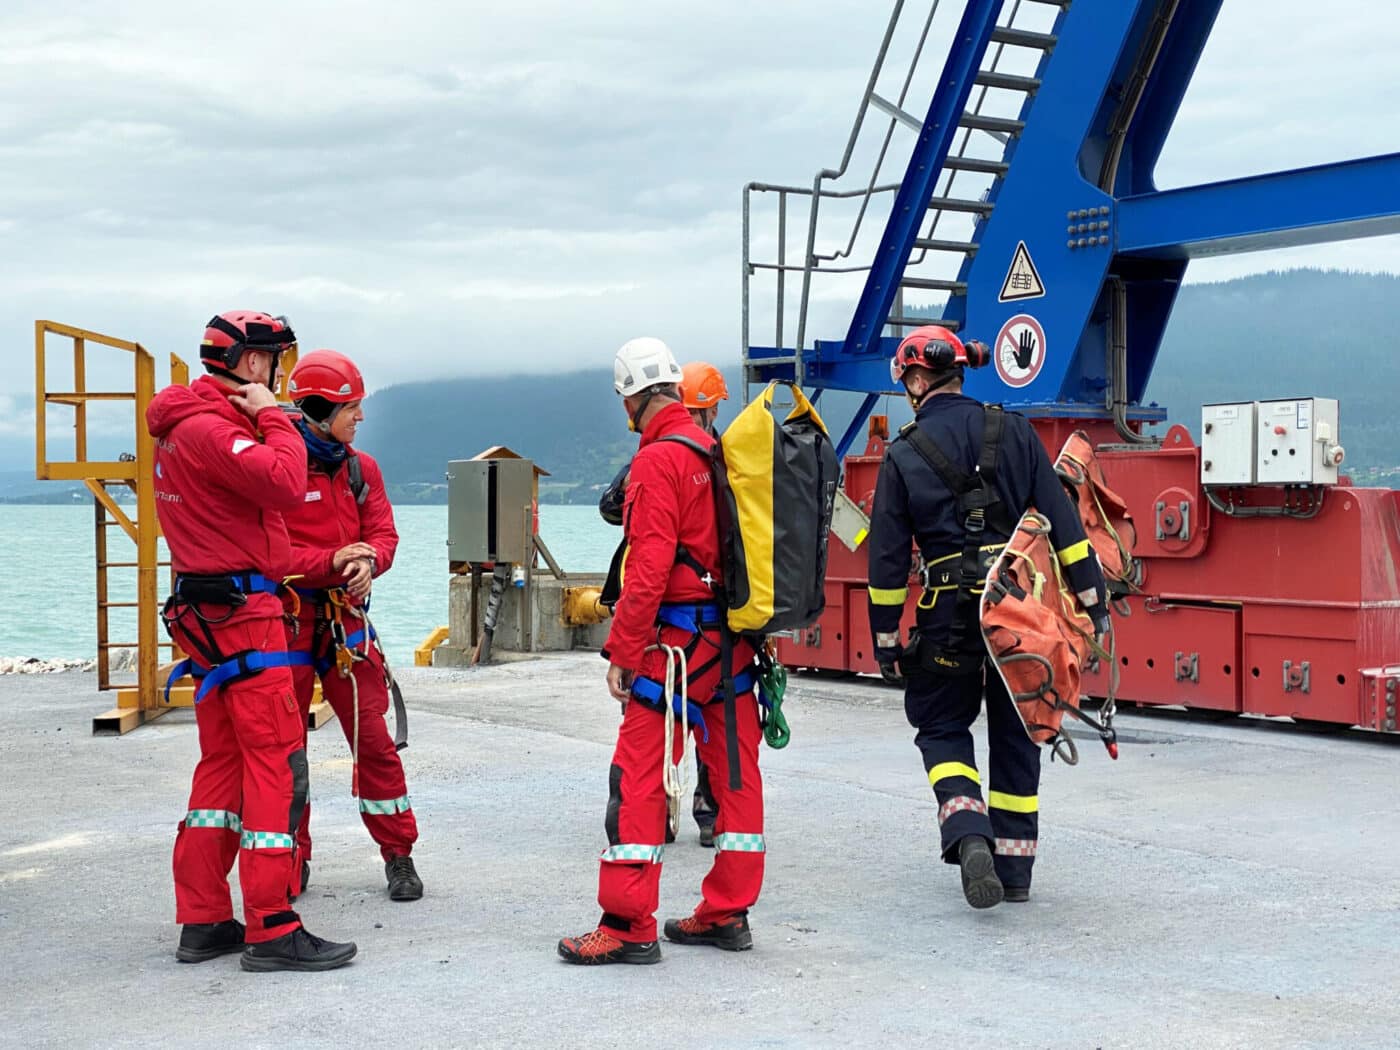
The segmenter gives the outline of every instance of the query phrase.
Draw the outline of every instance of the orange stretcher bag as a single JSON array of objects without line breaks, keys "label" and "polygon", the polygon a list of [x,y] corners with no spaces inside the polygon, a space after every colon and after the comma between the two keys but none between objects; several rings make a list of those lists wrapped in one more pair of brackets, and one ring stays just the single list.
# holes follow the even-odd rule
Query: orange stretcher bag
[{"label": "orange stretcher bag", "polygon": [[[1111,757],[1117,758],[1116,733],[1112,725],[1117,677],[1111,626],[1106,636],[1096,638],[1093,623],[1064,578],[1052,541],[1050,521],[1033,509],[1026,512],[988,574],[980,606],[980,624],[988,652],[1011,697],[1031,739],[1072,765],[1078,762],[1077,746],[1062,725],[1067,714],[1098,732]],[[1112,597],[1120,598],[1140,582],[1142,574],[1130,551],[1135,534],[1123,500],[1108,487],[1086,436],[1078,432],[1071,436],[1055,465],[1079,511],[1089,540],[1102,564]],[[1083,670],[1100,660],[1109,668],[1109,694],[1096,717],[1082,709],[1080,689]]]}]

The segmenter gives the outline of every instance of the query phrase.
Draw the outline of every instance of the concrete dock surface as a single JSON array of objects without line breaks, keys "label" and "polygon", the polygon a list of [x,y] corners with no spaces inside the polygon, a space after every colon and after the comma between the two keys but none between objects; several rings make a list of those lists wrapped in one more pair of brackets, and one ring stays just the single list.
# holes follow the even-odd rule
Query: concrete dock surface
[{"label": "concrete dock surface", "polygon": [[[352,965],[327,974],[244,974],[235,954],[195,966],[177,964],[170,854],[197,751],[192,712],[175,712],[120,739],[91,737],[90,717],[109,706],[89,674],[0,677],[0,937],[6,972],[0,990],[0,1045],[21,1047],[758,1047],[1145,1048],[1400,1047],[1400,742],[1351,733],[1320,735],[1261,721],[1204,722],[1166,713],[1123,713],[1120,762],[1086,739],[1079,767],[1046,762],[1041,792],[1041,848],[1031,902],[974,913],[963,901],[955,868],[938,862],[935,806],[896,691],[876,682],[793,677],[786,706],[795,739],[785,751],[764,750],[768,848],[765,893],[751,914],[755,950],[740,955],[664,944],[660,966],[572,968],[555,957],[556,939],[592,929],[609,757],[618,718],[597,654],[573,653],[467,671],[405,670],[400,674],[412,715],[407,780],[422,835],[414,855],[428,890],[421,902],[392,904],[384,894],[382,866],[349,794],[349,750],[334,723],[311,735],[314,884],[297,906],[312,933],[359,943]],[[661,917],[687,915],[711,860],[687,815],[680,841],[666,850]]]}]

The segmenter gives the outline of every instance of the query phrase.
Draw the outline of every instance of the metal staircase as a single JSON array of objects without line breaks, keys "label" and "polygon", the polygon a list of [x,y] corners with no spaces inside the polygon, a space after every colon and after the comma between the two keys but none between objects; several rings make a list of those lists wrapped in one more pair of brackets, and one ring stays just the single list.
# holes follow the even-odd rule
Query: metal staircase
[{"label": "metal staircase", "polygon": [[[893,99],[880,92],[894,42],[906,28],[904,0],[896,0],[839,167],[818,172],[810,188],[752,183],[744,190],[743,347],[746,383],[781,377],[805,381],[808,362],[840,352],[857,359],[879,349],[881,334],[937,321],[955,329],[962,326],[967,267],[979,248],[978,234],[995,207],[997,184],[1007,173],[1040,83],[1039,70],[1056,43],[1055,28],[1070,0],[972,0],[964,5],[955,27],[947,23],[949,3],[933,0],[924,11],[916,44]],[[843,342],[807,344],[814,290],[821,282],[854,274],[867,275]],[[929,72],[923,60],[935,28],[951,31],[951,45],[926,117],[916,117],[904,107],[919,74]],[[774,345],[755,346],[751,337],[755,276],[773,274]],[[752,219],[755,195],[777,196],[777,231],[774,258],[756,258]],[[853,202],[855,214],[834,249],[822,249],[823,203]],[[835,186],[846,177],[863,132],[878,135],[870,174],[860,190]],[[807,198],[807,229],[800,262],[789,262],[788,197]],[[785,343],[788,274],[801,274],[801,292],[795,309],[796,345]],[[920,297],[943,297],[941,317],[905,312],[905,301]],[[908,148],[905,169],[897,182],[880,182],[900,144]],[[871,236],[874,214],[889,201],[879,240]],[[855,262],[859,248],[868,251],[868,263]]]}]

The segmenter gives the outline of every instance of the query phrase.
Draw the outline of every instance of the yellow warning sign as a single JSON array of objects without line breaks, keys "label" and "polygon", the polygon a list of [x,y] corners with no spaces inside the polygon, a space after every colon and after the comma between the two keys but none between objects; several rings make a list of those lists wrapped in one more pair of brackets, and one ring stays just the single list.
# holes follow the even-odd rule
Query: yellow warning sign
[{"label": "yellow warning sign", "polygon": [[999,302],[1012,302],[1042,297],[1046,295],[1046,289],[1024,241],[1019,241],[998,299]]}]

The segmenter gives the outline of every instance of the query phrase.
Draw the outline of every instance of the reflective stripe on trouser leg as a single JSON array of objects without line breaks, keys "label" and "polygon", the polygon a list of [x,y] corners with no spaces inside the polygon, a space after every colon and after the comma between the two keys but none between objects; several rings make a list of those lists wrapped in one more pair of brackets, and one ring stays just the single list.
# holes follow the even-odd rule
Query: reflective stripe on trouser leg
[{"label": "reflective stripe on trouser leg", "polygon": [[[386,717],[391,703],[381,655],[372,645],[365,660],[355,663],[352,671],[359,695],[360,734],[359,741],[359,773],[360,809],[362,820],[385,860],[396,855],[410,855],[418,834],[415,815],[410,804],[402,758],[395,747]],[[322,677],[322,694],[336,713],[348,745],[353,746],[355,702],[351,680],[343,677],[333,668]]]},{"label": "reflective stripe on trouser leg", "polygon": [[657,938],[656,918],[666,819],[666,799],[663,778],[664,722],[661,714],[639,703],[630,703],[624,712],[609,774],[609,796],[604,823],[609,845],[600,858],[598,902],[604,914],[601,926],[620,939],[637,942],[653,941]]},{"label": "reflective stripe on trouser leg", "polygon": [[186,817],[180,822],[172,858],[176,905],[176,921],[181,924],[222,922],[234,917],[228,877],[237,858],[241,823],[238,812],[242,794],[242,763],[236,738],[226,708],[212,699],[195,707],[201,756],[193,774]]},{"label": "reflective stripe on trouser leg", "polygon": [[764,809],[762,780],[758,760],[761,737],[757,701],[752,692],[738,696],[735,709],[743,790],[735,791],[730,788],[723,704],[715,702],[705,706],[705,718],[710,731],[708,744],[697,737],[696,745],[701,759],[710,770],[709,783],[718,807],[715,823],[715,854],[711,869],[702,884],[702,900],[694,914],[700,921],[713,921],[745,911],[760,897],[767,848],[763,834]]},{"label": "reflective stripe on trouser leg", "polygon": [[988,804],[994,838],[996,871],[1005,886],[1030,887],[1038,842],[1038,790],[1041,749],[1030,740],[999,678],[987,685],[987,709],[990,752]]},{"label": "reflective stripe on trouser leg", "polygon": [[905,696],[906,717],[917,730],[915,739],[938,804],[941,855],[947,863],[957,863],[957,844],[967,835],[979,835],[991,840],[993,832],[981,790],[981,777],[975,765],[973,738],[970,729],[981,708],[982,675],[974,674],[958,678],[919,675],[908,678]]},{"label": "reflective stripe on trouser leg", "polygon": [[282,936],[300,924],[288,897],[299,881],[299,857],[295,849],[295,836],[308,789],[305,753],[302,748],[303,728],[289,670],[278,667],[226,686],[218,697],[207,696],[201,707],[217,702],[227,704],[242,747],[243,771],[242,829],[239,858],[239,883],[243,894],[247,942],[256,943]]}]

